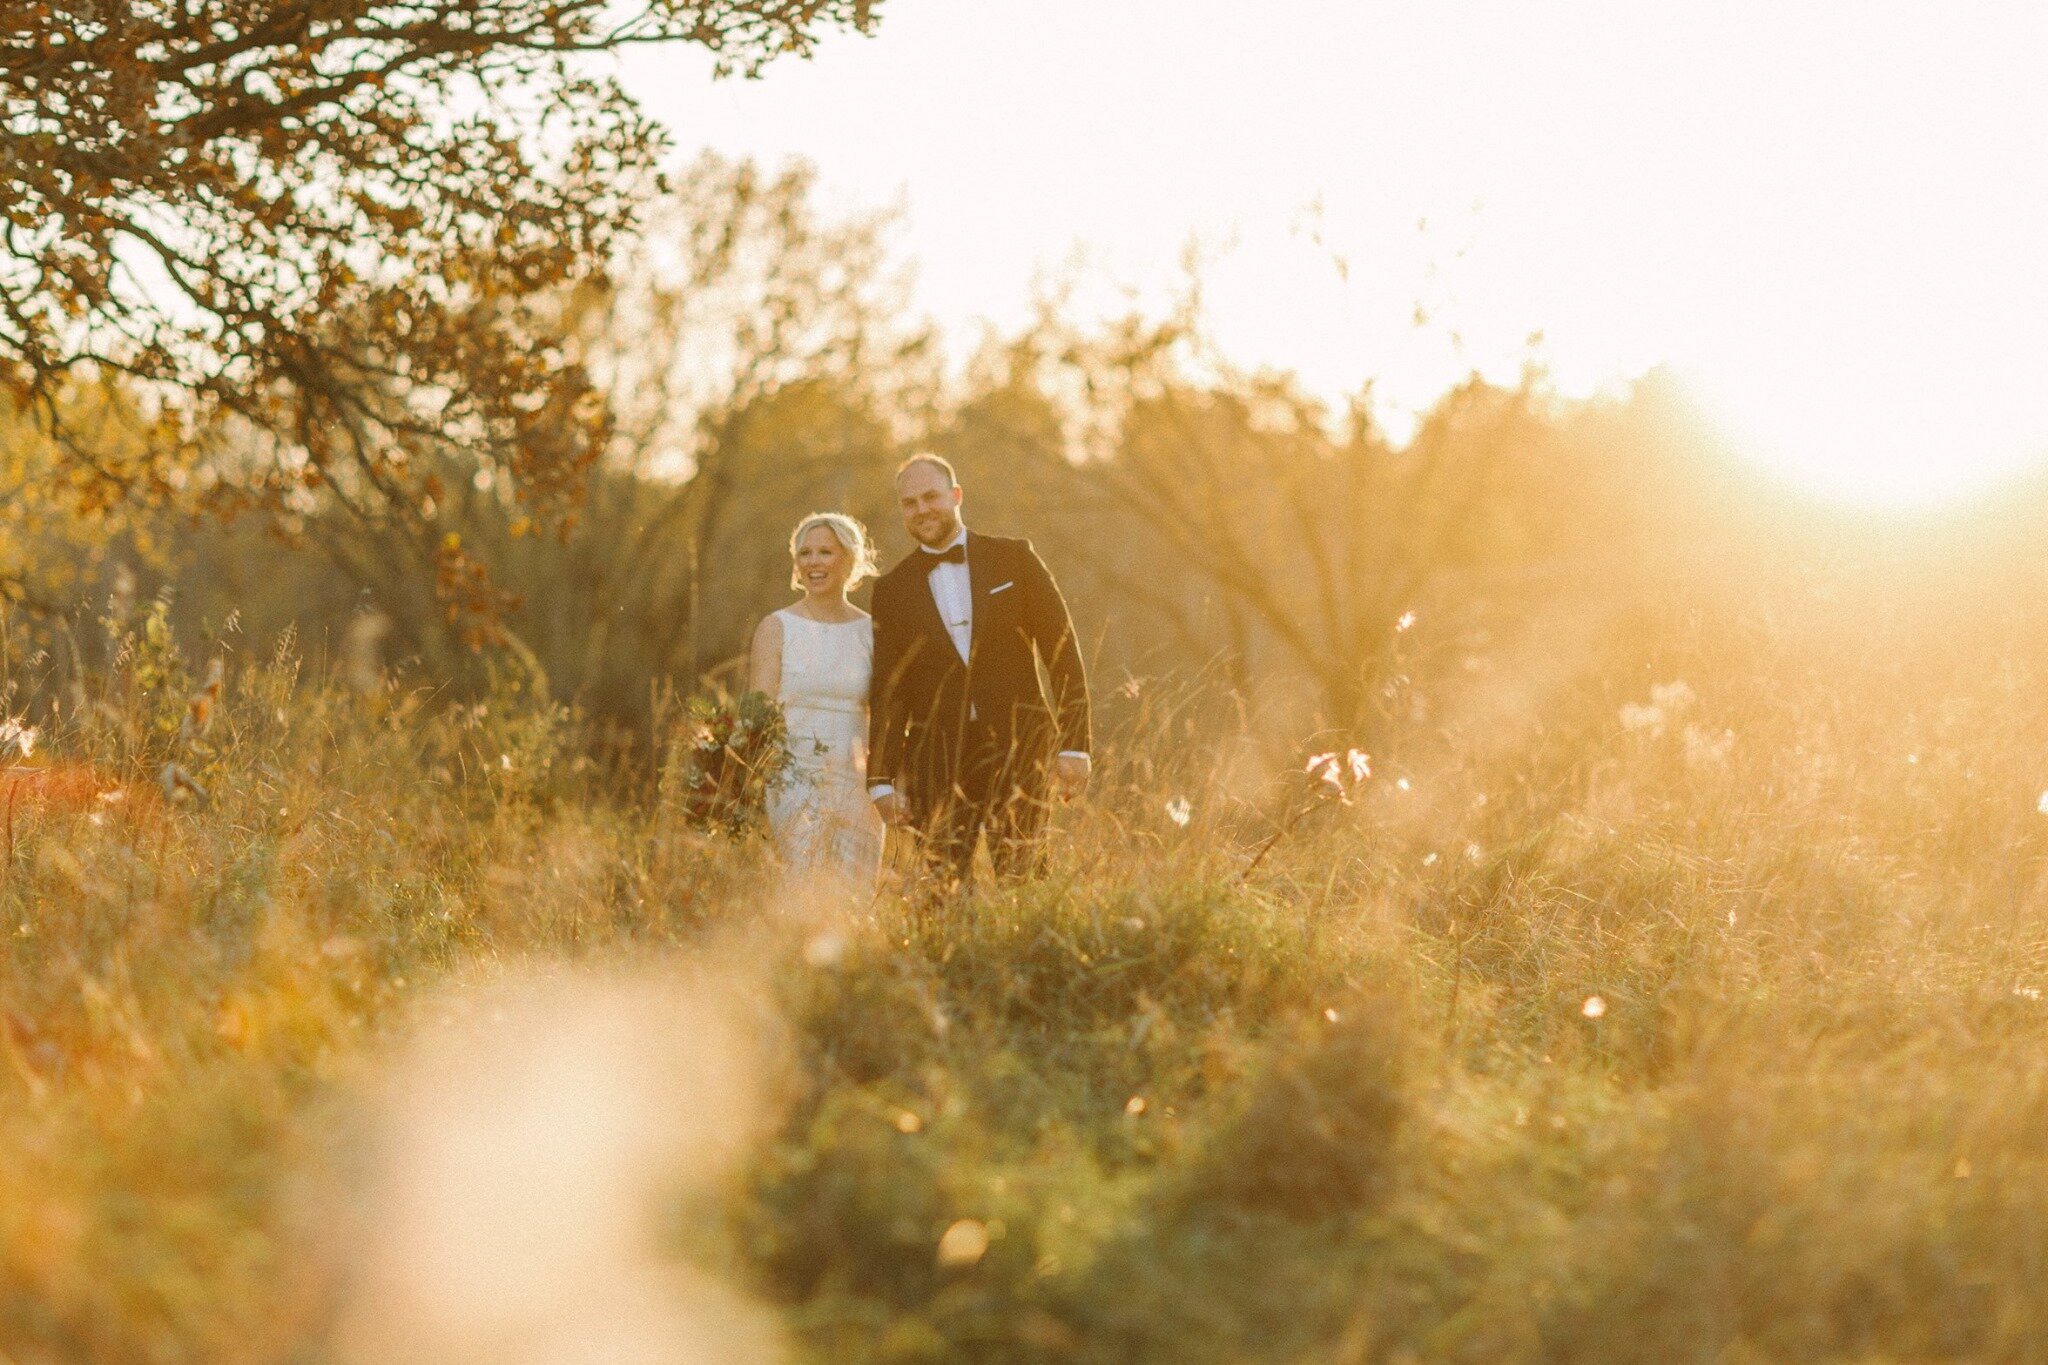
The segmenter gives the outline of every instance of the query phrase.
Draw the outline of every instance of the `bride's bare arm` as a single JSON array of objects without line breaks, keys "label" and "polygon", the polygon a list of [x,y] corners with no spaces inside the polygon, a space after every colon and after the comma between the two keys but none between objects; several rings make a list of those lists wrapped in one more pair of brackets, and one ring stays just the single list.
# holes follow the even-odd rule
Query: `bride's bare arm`
[{"label": "bride's bare arm", "polygon": [[782,663],[783,633],[780,618],[771,613],[761,621],[754,634],[749,655],[749,687],[773,697],[778,696]]}]

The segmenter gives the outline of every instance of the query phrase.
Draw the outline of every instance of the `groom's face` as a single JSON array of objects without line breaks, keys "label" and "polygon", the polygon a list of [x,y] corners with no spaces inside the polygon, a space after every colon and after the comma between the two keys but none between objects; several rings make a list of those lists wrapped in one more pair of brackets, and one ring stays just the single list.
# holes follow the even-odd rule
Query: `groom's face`
[{"label": "groom's face", "polygon": [[943,547],[957,532],[960,525],[958,509],[962,500],[962,490],[948,479],[943,471],[932,465],[915,463],[898,477],[897,489],[904,525],[912,537],[923,545]]}]

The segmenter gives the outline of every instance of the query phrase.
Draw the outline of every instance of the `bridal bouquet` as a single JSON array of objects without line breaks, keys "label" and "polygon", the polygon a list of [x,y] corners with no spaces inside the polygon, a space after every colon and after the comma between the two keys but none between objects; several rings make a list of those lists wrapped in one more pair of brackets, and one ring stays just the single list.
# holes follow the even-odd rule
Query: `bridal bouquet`
[{"label": "bridal bouquet", "polygon": [[739,837],[764,823],[768,796],[789,764],[786,723],[778,702],[757,690],[732,699],[699,696],[690,700],[669,764],[684,820],[693,827]]}]

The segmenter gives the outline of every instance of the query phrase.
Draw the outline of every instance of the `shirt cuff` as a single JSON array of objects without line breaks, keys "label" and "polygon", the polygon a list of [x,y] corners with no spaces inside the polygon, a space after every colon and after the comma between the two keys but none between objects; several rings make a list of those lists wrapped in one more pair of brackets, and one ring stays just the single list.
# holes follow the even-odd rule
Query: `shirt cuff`
[{"label": "shirt cuff", "polygon": [[1090,760],[1090,755],[1087,751],[1071,750],[1063,750],[1058,752],[1060,757],[1070,757],[1079,758],[1085,760]]},{"label": "shirt cuff", "polygon": [[878,800],[895,794],[896,790],[892,784],[888,783],[873,784],[869,789],[870,800]]}]

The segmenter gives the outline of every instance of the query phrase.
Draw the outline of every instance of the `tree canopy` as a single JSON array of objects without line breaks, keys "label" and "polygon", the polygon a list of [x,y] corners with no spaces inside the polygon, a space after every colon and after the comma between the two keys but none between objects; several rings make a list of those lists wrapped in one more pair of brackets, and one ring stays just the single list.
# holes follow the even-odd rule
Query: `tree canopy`
[{"label": "tree canopy", "polygon": [[[536,504],[571,494],[606,436],[607,413],[556,322],[566,288],[600,275],[656,177],[664,137],[621,89],[578,58],[635,44],[682,41],[710,51],[721,73],[751,74],[777,55],[806,53],[825,30],[872,27],[870,0],[87,0],[37,0],[7,6],[0,24],[0,199],[0,393],[34,412],[71,461],[107,482],[170,493],[202,476],[213,499],[286,508],[308,492],[405,509],[430,539],[434,499],[419,449],[450,441],[472,449]],[[118,460],[68,415],[67,387],[114,375],[159,398],[147,461]]]}]

